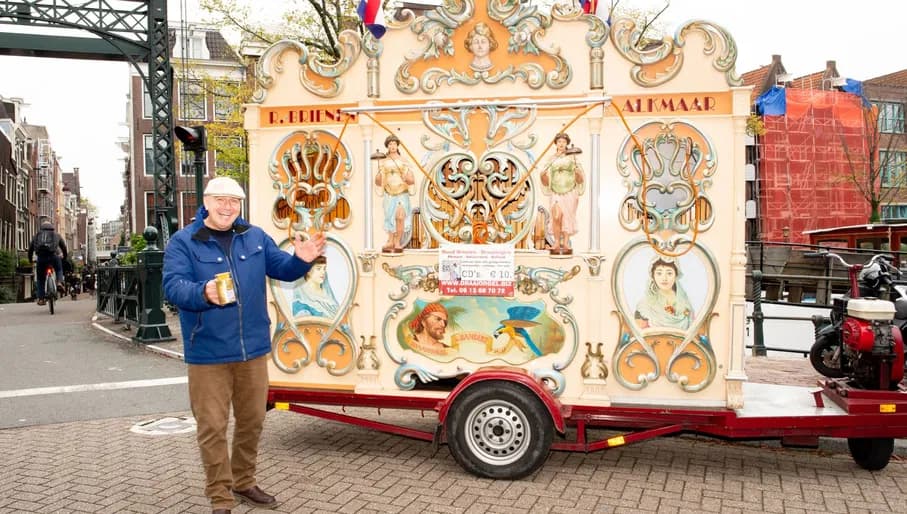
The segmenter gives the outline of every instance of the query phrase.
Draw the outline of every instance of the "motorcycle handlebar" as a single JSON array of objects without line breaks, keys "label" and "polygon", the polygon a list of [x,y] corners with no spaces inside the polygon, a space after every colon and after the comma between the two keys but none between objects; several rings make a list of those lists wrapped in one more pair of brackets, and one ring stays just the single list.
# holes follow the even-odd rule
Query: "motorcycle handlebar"
[{"label": "motorcycle handlebar", "polygon": [[[888,270],[894,270],[900,277],[901,273],[900,270],[890,264],[895,258],[890,254],[876,254],[870,259],[871,260],[862,266],[867,268],[881,261]],[[846,262],[840,255],[826,250],[811,252],[804,252],[803,257],[815,257],[836,258],[844,267],[851,268],[856,265]]]}]

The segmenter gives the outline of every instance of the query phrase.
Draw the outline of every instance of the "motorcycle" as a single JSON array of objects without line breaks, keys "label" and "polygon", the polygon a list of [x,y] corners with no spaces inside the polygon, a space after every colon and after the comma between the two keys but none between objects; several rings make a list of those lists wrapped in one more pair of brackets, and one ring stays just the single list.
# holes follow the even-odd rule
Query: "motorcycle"
[{"label": "motorcycle", "polygon": [[843,297],[834,299],[829,317],[817,316],[813,318],[815,341],[810,350],[810,361],[817,372],[830,378],[848,378],[858,387],[877,390],[896,390],[904,376],[904,349],[902,334],[907,328],[907,287],[893,285],[892,274],[900,276],[900,271],[891,264],[893,256],[878,253],[865,265],[848,263],[837,254],[826,251],[805,254],[810,257],[835,258],[848,269],[850,289]]}]

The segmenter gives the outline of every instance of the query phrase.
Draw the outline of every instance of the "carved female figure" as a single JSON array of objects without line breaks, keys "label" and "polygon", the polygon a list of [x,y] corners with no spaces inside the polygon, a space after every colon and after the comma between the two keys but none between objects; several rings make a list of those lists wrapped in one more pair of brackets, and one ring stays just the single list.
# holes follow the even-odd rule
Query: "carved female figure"
[{"label": "carved female figure", "polygon": [[390,135],[385,139],[386,155],[378,157],[378,171],[375,178],[375,184],[383,195],[384,228],[388,235],[387,243],[382,248],[382,252],[400,253],[405,243],[406,234],[411,233],[412,225],[412,210],[410,202],[410,189],[414,184],[413,165],[401,155],[399,148],[400,140],[394,135]]},{"label": "carved female figure", "polygon": [[490,69],[493,65],[490,55],[490,52],[498,48],[498,44],[490,27],[485,22],[478,22],[469,32],[464,43],[465,49],[474,55],[470,68],[477,71],[484,71]]},{"label": "carved female figure", "polygon": [[569,254],[573,252],[569,238],[577,232],[576,214],[579,196],[583,194],[585,186],[584,173],[581,165],[576,156],[582,151],[570,145],[570,137],[564,133],[558,133],[555,137],[556,150],[554,155],[550,158],[540,176],[544,194],[549,195],[549,206],[550,216],[549,229],[554,239],[554,243],[551,249],[552,254]]}]

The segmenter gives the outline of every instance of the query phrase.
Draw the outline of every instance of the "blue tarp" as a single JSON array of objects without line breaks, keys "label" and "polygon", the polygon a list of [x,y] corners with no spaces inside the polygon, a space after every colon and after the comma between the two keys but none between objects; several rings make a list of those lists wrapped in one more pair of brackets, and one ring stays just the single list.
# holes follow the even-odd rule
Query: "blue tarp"
[{"label": "blue tarp", "polygon": [[870,103],[864,94],[863,89],[862,82],[852,79],[847,78],[845,86],[841,86],[841,90],[859,96],[861,99],[864,107],[870,107]]},{"label": "blue tarp", "polygon": [[786,115],[786,101],[785,88],[778,86],[774,86],[758,97],[755,102],[758,115]]}]

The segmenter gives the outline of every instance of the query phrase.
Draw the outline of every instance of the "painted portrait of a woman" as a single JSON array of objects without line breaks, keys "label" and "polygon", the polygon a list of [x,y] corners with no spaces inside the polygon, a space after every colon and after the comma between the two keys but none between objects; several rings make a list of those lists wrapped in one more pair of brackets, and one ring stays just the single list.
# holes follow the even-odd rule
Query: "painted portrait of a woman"
[{"label": "painted portrait of a woman", "polygon": [[648,281],[642,297],[638,302],[634,314],[635,323],[642,329],[655,327],[672,328],[685,330],[690,327],[695,316],[692,304],[688,296],[680,282],[681,272],[675,260],[671,258],[662,256],[656,256],[649,267]]},{"label": "painted portrait of a woman", "polygon": [[293,317],[313,316],[332,319],[337,315],[339,304],[331,288],[328,278],[326,257],[321,256],[314,261],[312,266],[302,279],[302,283],[294,288],[291,308]]}]

